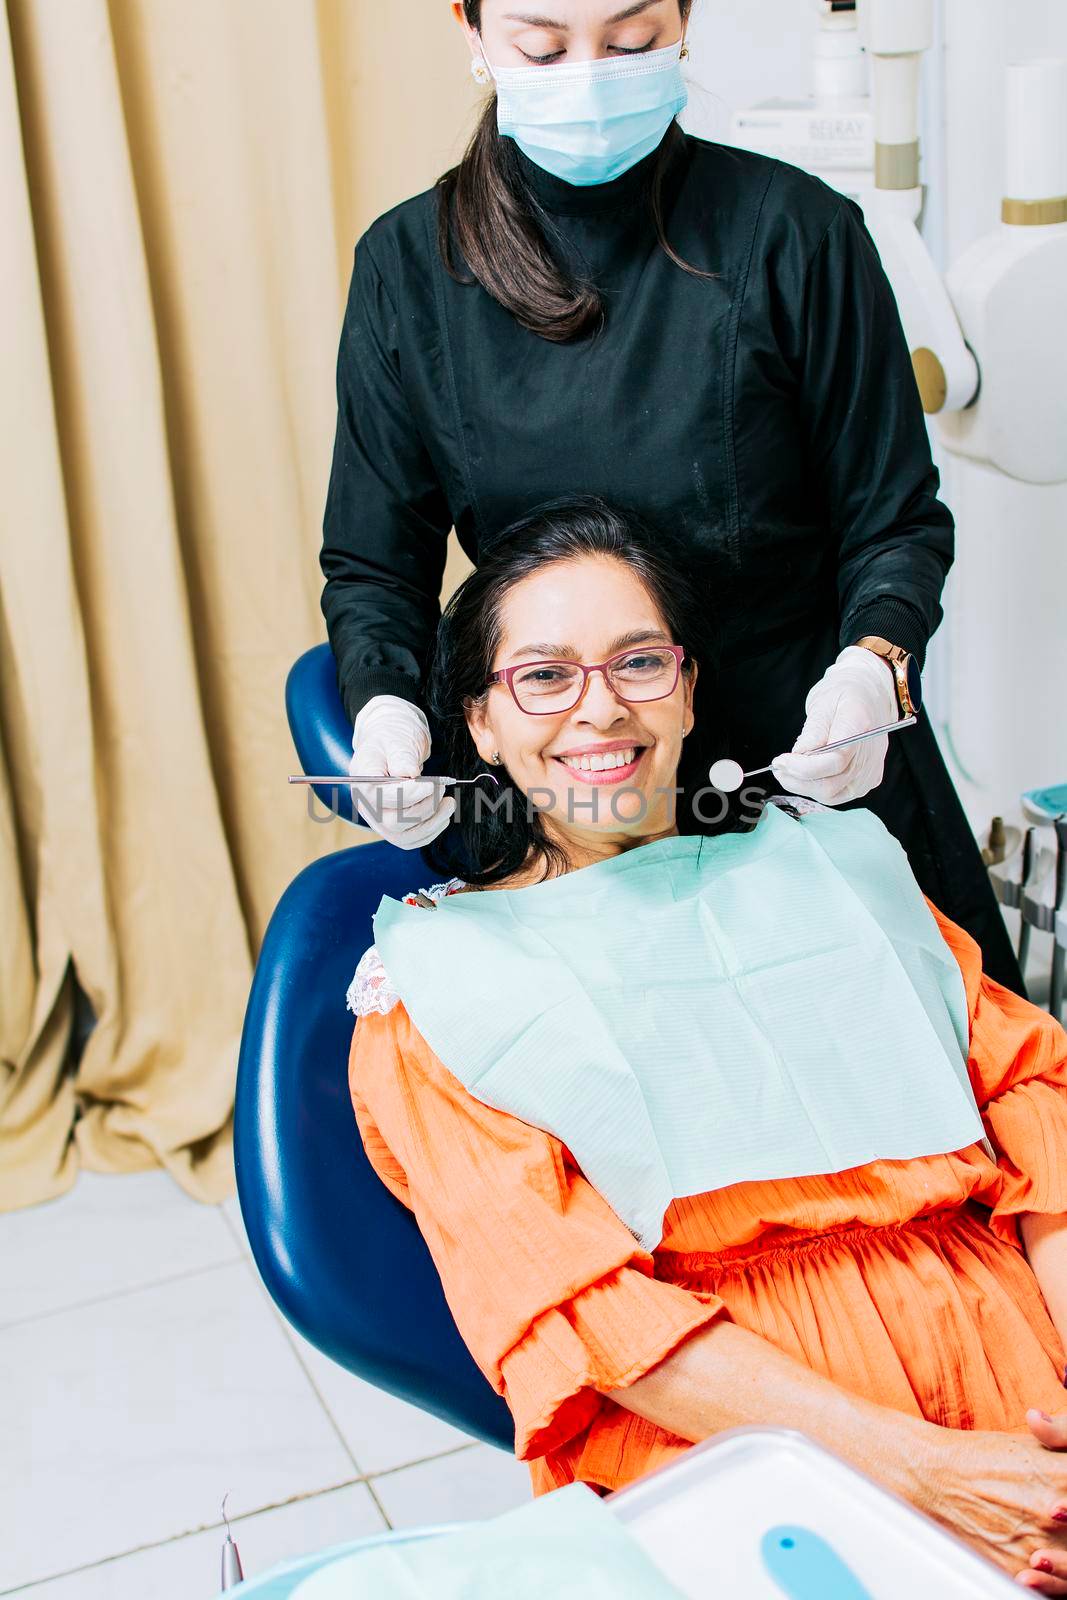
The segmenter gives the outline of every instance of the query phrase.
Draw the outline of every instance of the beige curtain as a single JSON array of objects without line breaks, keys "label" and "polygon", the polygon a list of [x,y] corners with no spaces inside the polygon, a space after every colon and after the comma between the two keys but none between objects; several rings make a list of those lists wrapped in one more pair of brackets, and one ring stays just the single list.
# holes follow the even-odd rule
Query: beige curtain
[{"label": "beige curtain", "polygon": [[[8,0],[0,5],[0,1138],[0,1209],[28,1204],[68,1189],[81,1166],[114,1173],[163,1164],[192,1196],[213,1201],[232,1191],[230,1128],[239,1033],[255,955],[276,898],[305,863],[362,837],[344,824],[314,827],[284,777],[294,762],[283,711],[284,675],[299,652],[324,638],[317,555],[335,422],[334,366],[355,238],[378,212],[430,183],[458,154],[473,124],[474,100],[462,39],[443,0]],[[75,1068],[71,1053],[76,973],[98,1018]]]}]

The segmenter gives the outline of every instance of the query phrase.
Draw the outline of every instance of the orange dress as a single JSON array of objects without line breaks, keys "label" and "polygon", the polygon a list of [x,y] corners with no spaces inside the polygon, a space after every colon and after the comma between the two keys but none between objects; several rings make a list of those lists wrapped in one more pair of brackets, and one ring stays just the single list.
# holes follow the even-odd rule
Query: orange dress
[{"label": "orange dress", "polygon": [[1026,1408],[1063,1409],[1064,1350],[1020,1243],[1017,1215],[1067,1212],[1067,1034],[1057,1020],[982,974],[979,945],[926,900],[964,974],[970,1025],[969,1073],[997,1164],[976,1144],[953,1154],[870,1164],[835,1175],[740,1183],[672,1204],[660,1246],[648,1254],[586,1179],[559,1140],[474,1098],[431,1051],[402,1006],[357,1018],[348,1074],[355,1113],[369,1158],[387,1187],[413,1211],[435,1261],[456,1323],[475,1360],[513,1413],[518,1457],[529,1462],[535,1494],[577,1479],[611,1490],[685,1451],[686,1441],[630,1413],[598,1391],[627,1387],[700,1327],[724,1315],[848,1390],[947,1427],[1024,1431]]}]

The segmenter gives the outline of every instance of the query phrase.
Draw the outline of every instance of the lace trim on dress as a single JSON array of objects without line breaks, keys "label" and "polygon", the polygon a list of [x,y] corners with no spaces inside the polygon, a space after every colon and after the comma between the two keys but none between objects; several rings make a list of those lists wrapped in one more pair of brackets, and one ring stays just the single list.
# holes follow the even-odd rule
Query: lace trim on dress
[{"label": "lace trim on dress", "polygon": [[[359,961],[346,995],[347,1007],[358,1017],[374,1011],[385,1015],[396,1005],[399,996],[390,983],[376,946],[372,945]],[[465,886],[465,881],[457,877],[402,896],[404,903],[419,904],[428,901],[435,903],[445,895]]]},{"label": "lace trim on dress", "polygon": [[[391,984],[376,947],[372,945],[360,959],[346,996],[348,1008],[358,1017],[373,1012],[387,1014],[397,1004],[399,996]],[[427,900],[435,902],[444,896],[466,886],[463,879],[456,877],[449,880],[402,896],[405,903],[418,904]],[[770,796],[767,803],[791,807],[800,815],[832,809],[806,797],[784,794]]]}]

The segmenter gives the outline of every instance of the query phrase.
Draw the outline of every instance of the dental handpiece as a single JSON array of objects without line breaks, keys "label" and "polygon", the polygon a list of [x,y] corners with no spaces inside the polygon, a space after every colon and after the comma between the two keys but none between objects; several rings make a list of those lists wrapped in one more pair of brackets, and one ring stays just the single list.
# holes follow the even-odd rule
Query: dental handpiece
[{"label": "dental handpiece", "polygon": [[[773,770],[773,764],[744,772],[739,763],[729,758],[722,758],[711,765],[709,777],[712,786],[724,794],[737,790],[746,779]],[[810,750],[790,752],[797,755],[821,754],[883,734],[890,734],[917,722],[917,716],[913,714],[893,722]]]}]

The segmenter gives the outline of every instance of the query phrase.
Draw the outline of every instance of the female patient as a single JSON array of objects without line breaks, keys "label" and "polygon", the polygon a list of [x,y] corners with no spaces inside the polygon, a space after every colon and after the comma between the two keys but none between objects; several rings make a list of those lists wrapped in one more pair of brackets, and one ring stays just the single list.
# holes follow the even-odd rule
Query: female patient
[{"label": "female patient", "polygon": [[363,1143],[382,1180],[417,1216],[465,1343],[509,1408],[538,1493],[576,1479],[613,1490],[727,1426],[758,1423],[796,1427],[925,1510],[1038,1593],[1067,1594],[1067,1455],[1067,1415],[1060,1415],[1067,1317],[1067,1036],[1056,1020],[981,974],[979,946],[921,895],[899,846],[872,812],[780,803],[723,819],[713,791],[693,787],[719,748],[684,743],[695,726],[715,729],[715,653],[705,589],[668,557],[662,536],[589,497],[544,507],[504,534],[445,609],[429,678],[432,710],[450,735],[447,771],[500,779],[463,790],[455,824],[434,848],[433,871],[458,874],[403,903],[384,898],[352,987],[351,1092]]}]

